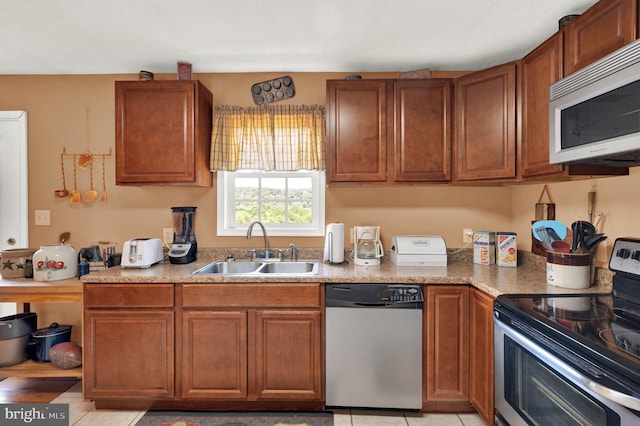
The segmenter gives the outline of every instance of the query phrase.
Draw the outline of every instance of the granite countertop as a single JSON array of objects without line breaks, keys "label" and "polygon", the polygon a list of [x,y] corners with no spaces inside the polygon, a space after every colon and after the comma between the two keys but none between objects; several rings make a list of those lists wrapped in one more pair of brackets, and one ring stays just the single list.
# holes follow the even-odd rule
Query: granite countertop
[{"label": "granite countertop", "polygon": [[[469,284],[495,297],[501,294],[554,294],[607,293],[611,292],[611,272],[597,267],[595,282],[590,288],[578,290],[548,285],[546,281],[546,258],[526,252],[519,252],[518,267],[500,267],[496,265],[489,266],[474,264],[471,249],[455,253],[449,252],[448,263],[446,267],[425,267],[397,266],[392,263],[389,256],[385,256],[380,266],[356,266],[352,262],[338,265],[321,262],[318,274],[301,276],[237,275],[191,275],[193,271],[214,261],[224,259],[229,255],[234,255],[239,260],[247,256],[242,249],[199,249],[197,261],[186,265],[161,263],[146,269],[124,269],[116,267],[86,275],[81,278],[82,283],[254,283],[373,283],[440,284]],[[299,260],[315,260],[322,259],[322,251],[317,249],[299,249]]]}]

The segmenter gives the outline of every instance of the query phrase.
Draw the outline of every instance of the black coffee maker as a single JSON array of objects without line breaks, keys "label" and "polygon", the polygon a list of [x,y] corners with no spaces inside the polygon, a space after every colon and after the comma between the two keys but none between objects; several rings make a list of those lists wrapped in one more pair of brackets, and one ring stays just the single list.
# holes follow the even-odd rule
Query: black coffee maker
[{"label": "black coffee maker", "polygon": [[175,264],[183,264],[190,263],[196,260],[197,245],[194,228],[195,224],[195,212],[198,207],[171,207],[172,212],[174,229],[174,235],[173,242],[169,250],[168,255],[170,263]]}]

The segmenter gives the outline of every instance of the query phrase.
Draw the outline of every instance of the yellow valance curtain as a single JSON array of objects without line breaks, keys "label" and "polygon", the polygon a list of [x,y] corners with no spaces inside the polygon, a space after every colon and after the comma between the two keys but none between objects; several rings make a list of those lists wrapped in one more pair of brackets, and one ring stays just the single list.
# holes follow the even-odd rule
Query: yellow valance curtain
[{"label": "yellow valance curtain", "polygon": [[221,105],[215,107],[210,160],[212,171],[233,171],[242,169],[272,171],[319,170],[325,169],[325,113],[324,106],[316,105],[273,105],[254,107],[245,107]]}]

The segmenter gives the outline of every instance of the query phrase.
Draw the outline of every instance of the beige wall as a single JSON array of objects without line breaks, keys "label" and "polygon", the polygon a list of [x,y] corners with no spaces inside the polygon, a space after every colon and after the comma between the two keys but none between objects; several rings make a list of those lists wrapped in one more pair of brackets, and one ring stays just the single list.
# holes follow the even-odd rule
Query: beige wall
[{"label": "beige wall", "polygon": [[[60,232],[71,231],[71,244],[77,249],[101,241],[121,242],[133,237],[161,237],[162,228],[171,226],[170,206],[197,205],[196,231],[200,247],[239,247],[259,245],[239,237],[216,237],[216,188],[212,188],[140,187],[115,187],[113,155],[107,159],[107,202],[70,206],[67,199],[56,198],[53,191],[62,187],[59,156],[63,147],[69,152],[106,152],[114,147],[114,80],[137,80],[137,75],[46,76],[0,76],[0,110],[24,110],[28,112],[30,246],[57,243]],[[382,226],[383,243],[388,246],[394,234],[436,234],[444,236],[448,247],[462,247],[462,229],[516,231],[519,237],[519,249],[530,249],[530,224],[542,184],[503,187],[454,187],[439,185],[392,187],[328,187],[326,197],[326,222],[342,221],[348,228],[354,225],[377,224]],[[597,210],[606,212],[603,229],[612,239],[622,235],[640,235],[640,225],[633,220],[638,202],[637,191],[640,175],[633,169],[631,176],[550,184],[557,206],[557,218],[567,222],[586,217],[586,194],[594,184],[597,191]],[[284,75],[288,73],[243,74],[195,74],[214,94],[214,103],[221,104],[253,105],[249,89],[253,83]],[[292,73],[297,95],[289,102],[325,104],[325,79],[342,78],[347,74],[309,73]],[[275,248],[293,242],[302,247],[322,247],[324,238],[271,238]],[[51,226],[33,225],[34,210],[51,210]],[[81,191],[88,189],[88,170],[78,169],[78,185]],[[395,73],[365,74],[365,77],[396,77]],[[67,168],[68,186],[72,185],[72,170]],[[173,79],[174,75],[159,75],[157,79]],[[99,167],[94,180],[99,184]]]},{"label": "beige wall", "polygon": [[[161,237],[162,228],[171,226],[170,207],[176,205],[198,205],[196,224],[198,242],[201,247],[234,247],[259,246],[259,240],[250,242],[238,237],[216,237],[216,188],[210,188],[140,187],[115,187],[113,156],[107,159],[107,202],[70,206],[68,200],[54,197],[54,190],[62,188],[59,156],[63,147],[69,152],[107,152],[115,147],[114,100],[114,81],[136,79],[137,75],[100,75],[96,76],[0,76],[0,110],[24,110],[28,112],[30,246],[57,243],[60,232],[69,231],[72,235],[70,242],[76,249],[101,241],[121,242],[134,237]],[[347,225],[381,224],[383,244],[388,248],[392,236],[398,234],[436,234],[444,236],[448,247],[462,247],[462,229],[514,231],[518,233],[518,245],[521,250],[530,250],[530,224],[534,216],[534,205],[542,188],[541,183],[508,187],[453,187],[438,185],[395,187],[328,187],[326,195],[326,222],[342,221]],[[635,219],[640,207],[640,170],[632,169],[631,176],[549,184],[556,203],[557,217],[567,223],[586,217],[586,193],[596,185],[596,211],[607,214],[600,228],[610,236],[606,249],[600,251],[600,262],[606,263],[613,240],[620,236],[640,236],[640,224]],[[249,88],[253,83],[281,76],[287,73],[265,73],[261,74],[212,74],[196,75],[214,94],[214,102],[221,104],[253,105]],[[74,325],[72,340],[81,342],[81,306],[77,304],[34,304],[33,308],[39,315],[39,327],[54,321]],[[297,94],[290,102],[323,104],[325,100],[325,79],[343,78],[345,74],[293,73]],[[323,238],[271,238],[274,247],[287,246],[291,241],[302,247],[323,247]],[[51,227],[34,226],[34,210],[51,210]],[[79,189],[88,190],[88,170],[78,170]],[[384,74],[367,74],[366,77],[396,77],[394,73]],[[67,170],[68,177],[72,177],[72,170]],[[87,108],[89,112],[88,127],[86,117]],[[156,76],[169,79],[174,76]]]},{"label": "beige wall", "polygon": [[[548,184],[556,205],[556,218],[569,225],[576,220],[587,220],[588,216],[587,207],[587,193],[595,188],[596,196],[594,218],[599,211],[604,213],[603,219],[599,225],[599,232],[604,232],[608,237],[599,251],[597,260],[600,265],[606,265],[608,261],[615,238],[628,236],[640,239],[640,223],[637,219],[637,215],[640,210],[640,168],[630,168],[630,176],[612,177]],[[519,236],[528,233],[531,221],[534,217],[534,205],[538,198],[542,189],[542,184],[533,185],[514,186],[512,203],[513,207],[512,221],[513,227]]]}]

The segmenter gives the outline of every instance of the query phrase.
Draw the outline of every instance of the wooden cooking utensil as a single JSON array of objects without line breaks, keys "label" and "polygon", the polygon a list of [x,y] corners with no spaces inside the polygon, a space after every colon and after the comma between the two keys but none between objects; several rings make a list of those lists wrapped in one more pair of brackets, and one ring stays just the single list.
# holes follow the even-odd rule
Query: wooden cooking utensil
[{"label": "wooden cooking utensil", "polygon": [[66,184],[66,180],[64,162],[64,152],[60,154],[61,162],[61,166],[63,185],[63,189],[61,189],[55,190],[55,196],[58,197],[62,197],[60,198],[66,197],[69,195],[69,191],[67,189]]},{"label": "wooden cooking utensil", "polygon": [[78,161],[77,159],[78,164],[81,168],[85,168],[86,167],[92,163],[92,155],[89,153],[83,153],[78,156]]},{"label": "wooden cooking utensil", "polygon": [[77,188],[77,171],[76,160],[77,154],[74,154],[74,188],[71,192],[69,196],[69,203],[73,205],[79,205],[81,202],[81,196],[80,192]]},{"label": "wooden cooking utensil", "polygon": [[102,155],[102,182],[103,190],[100,197],[100,201],[102,202],[106,202],[107,198],[106,186],[105,171],[105,155]]},{"label": "wooden cooking utensil", "polygon": [[97,199],[98,195],[97,191],[94,189],[93,184],[93,161],[89,161],[90,171],[90,189],[85,192],[82,197],[83,201],[89,203],[94,201]]}]

